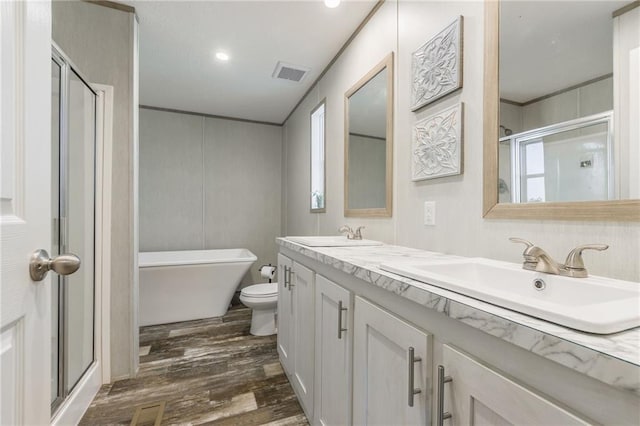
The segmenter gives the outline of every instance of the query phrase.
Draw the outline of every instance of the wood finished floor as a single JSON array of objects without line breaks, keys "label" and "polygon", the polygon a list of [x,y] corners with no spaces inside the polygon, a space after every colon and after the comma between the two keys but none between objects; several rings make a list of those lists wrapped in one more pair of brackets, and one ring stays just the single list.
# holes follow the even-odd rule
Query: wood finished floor
[{"label": "wood finished floor", "polygon": [[140,368],[137,378],[116,381],[101,388],[82,419],[80,425],[93,425],[130,424],[137,407],[166,401],[162,424],[261,425],[284,426],[309,424],[279,363],[276,346],[276,336],[258,337],[249,334],[251,311],[243,307],[234,307],[223,317],[163,325],[142,327],[140,331]]}]

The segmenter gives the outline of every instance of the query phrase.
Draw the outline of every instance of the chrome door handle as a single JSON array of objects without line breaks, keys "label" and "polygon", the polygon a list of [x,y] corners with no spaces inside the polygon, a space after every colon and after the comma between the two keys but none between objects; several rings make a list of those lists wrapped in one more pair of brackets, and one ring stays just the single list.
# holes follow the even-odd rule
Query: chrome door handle
[{"label": "chrome door handle", "polygon": [[347,310],[348,309],[343,307],[343,302],[339,300],[338,305],[338,339],[341,339],[342,335],[342,331],[343,332],[347,331],[347,328],[343,328],[342,323],[342,312]]},{"label": "chrome door handle", "polygon": [[443,426],[444,420],[452,417],[451,412],[444,412],[444,387],[445,383],[453,382],[451,376],[445,376],[444,366],[440,365],[438,367],[438,396],[437,419],[437,426]]},{"label": "chrome door handle", "polygon": [[33,281],[42,281],[46,276],[48,271],[52,270],[60,275],[69,275],[77,271],[81,264],[80,258],[74,254],[63,254],[51,259],[47,251],[43,249],[38,249],[32,253],[30,260],[29,268],[30,276]]},{"label": "chrome door handle", "polygon": [[422,362],[421,357],[415,355],[415,351],[413,347],[409,347],[408,352],[409,352],[408,361],[408,403],[409,407],[414,407],[414,395],[421,393],[421,389],[414,387],[415,376],[414,365],[417,362]]}]

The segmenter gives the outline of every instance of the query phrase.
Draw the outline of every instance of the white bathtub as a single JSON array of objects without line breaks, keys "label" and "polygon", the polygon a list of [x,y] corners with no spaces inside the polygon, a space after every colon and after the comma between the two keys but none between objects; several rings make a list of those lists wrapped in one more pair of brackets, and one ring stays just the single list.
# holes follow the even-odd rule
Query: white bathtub
[{"label": "white bathtub", "polygon": [[246,249],[224,249],[216,250],[179,251],[163,252],[139,252],[139,321],[141,326],[168,323],[220,316],[225,314],[235,291],[243,277],[257,258],[253,253]]}]

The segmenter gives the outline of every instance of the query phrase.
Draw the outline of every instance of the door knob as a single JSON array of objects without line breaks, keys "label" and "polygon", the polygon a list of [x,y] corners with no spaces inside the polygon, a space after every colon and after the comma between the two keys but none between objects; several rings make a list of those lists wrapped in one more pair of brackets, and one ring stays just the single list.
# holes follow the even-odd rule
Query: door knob
[{"label": "door knob", "polygon": [[47,251],[43,249],[38,249],[31,254],[29,270],[32,281],[42,281],[46,276],[48,271],[52,270],[60,275],[68,275],[74,273],[79,269],[81,262],[79,257],[73,254],[63,254],[51,259]]}]

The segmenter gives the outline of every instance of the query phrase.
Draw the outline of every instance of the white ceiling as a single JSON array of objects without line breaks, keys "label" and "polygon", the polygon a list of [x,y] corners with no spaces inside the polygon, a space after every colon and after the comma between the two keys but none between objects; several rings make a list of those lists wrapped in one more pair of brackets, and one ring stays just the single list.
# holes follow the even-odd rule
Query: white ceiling
[{"label": "white ceiling", "polygon": [[612,72],[613,23],[611,13],[628,3],[630,0],[584,1],[509,1],[501,3],[500,18],[500,97],[522,103],[610,73]]},{"label": "white ceiling", "polygon": [[[139,33],[140,45],[140,103],[144,105],[267,122],[282,123],[307,90],[374,6],[377,0],[344,1],[335,9],[326,8],[322,0],[272,1],[237,1],[124,1],[135,8],[140,21]],[[278,60],[312,69],[300,83],[271,78]],[[215,53],[220,50],[225,52],[231,57],[227,63],[215,59]]]}]

